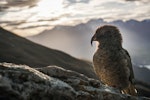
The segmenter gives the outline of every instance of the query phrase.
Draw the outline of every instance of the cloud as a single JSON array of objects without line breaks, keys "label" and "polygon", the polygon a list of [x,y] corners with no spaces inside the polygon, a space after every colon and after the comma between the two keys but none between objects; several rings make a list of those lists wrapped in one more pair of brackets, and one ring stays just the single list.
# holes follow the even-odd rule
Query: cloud
[{"label": "cloud", "polygon": [[71,3],[87,3],[91,0],[65,0]]},{"label": "cloud", "polygon": [[71,6],[75,4],[82,3],[87,4],[91,1],[89,0],[64,0],[63,3],[65,7],[67,7]]},{"label": "cloud", "polygon": [[[124,21],[132,19],[139,20],[150,19],[150,2],[146,3],[142,3],[149,1],[147,0],[97,0],[52,0],[54,1],[48,0],[41,0],[41,2],[37,3],[40,0],[4,0],[0,0],[0,5],[2,4],[9,5],[10,9],[0,12],[0,24],[9,27],[18,27],[15,29],[22,29],[26,30],[28,28],[35,30],[35,27],[40,27],[40,29],[42,29],[41,27],[47,28],[52,26],[63,25],[73,25],[71,26],[81,23],[83,23],[91,19],[95,19],[100,18],[104,19],[105,21],[122,20]],[[23,7],[26,6],[30,6],[35,4],[38,4],[34,7]],[[17,22],[22,22],[23,20],[23,23],[19,23]],[[9,25],[8,21],[9,22],[11,23]]]},{"label": "cloud", "polygon": [[36,3],[40,1],[41,0],[0,0],[0,10],[4,10],[9,8],[12,7],[26,7],[24,6],[32,7],[36,5]]},{"label": "cloud", "polygon": [[142,3],[149,3],[149,0],[124,0],[127,1],[132,1],[130,2],[135,1]]}]

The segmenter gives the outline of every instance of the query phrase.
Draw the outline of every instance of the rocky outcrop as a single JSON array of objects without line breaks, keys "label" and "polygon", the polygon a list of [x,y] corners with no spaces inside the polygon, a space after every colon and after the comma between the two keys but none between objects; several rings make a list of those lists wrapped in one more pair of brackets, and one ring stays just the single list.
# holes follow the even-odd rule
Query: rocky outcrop
[{"label": "rocky outcrop", "polygon": [[57,66],[49,66],[41,68],[32,68],[28,66],[24,65],[18,65],[10,63],[0,63],[0,99],[3,100],[149,100],[148,98],[136,97],[134,97],[127,95],[122,94],[117,90],[113,88],[103,85],[100,81],[86,77],[86,76],[73,71],[67,70]]},{"label": "rocky outcrop", "polygon": [[19,65],[4,63],[3,62],[0,66],[0,88],[1,92],[0,94],[0,98],[3,98],[13,100],[11,99],[18,100],[40,100],[44,99],[49,100],[71,100],[71,99],[73,100],[73,98],[76,94],[75,90],[69,85],[66,83],[60,80],[47,75],[40,72],[34,69],[24,65]]}]

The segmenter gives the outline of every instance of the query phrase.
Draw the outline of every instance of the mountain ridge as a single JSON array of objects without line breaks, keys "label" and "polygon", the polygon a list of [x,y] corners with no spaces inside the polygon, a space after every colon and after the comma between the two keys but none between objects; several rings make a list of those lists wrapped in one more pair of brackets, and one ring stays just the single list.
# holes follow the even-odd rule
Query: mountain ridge
[{"label": "mountain ridge", "polygon": [[[83,69],[88,71],[88,70],[92,73],[86,73],[88,77],[89,76],[93,77],[97,78],[96,77],[93,70],[88,62],[81,60],[80,60],[69,55],[65,53],[58,50],[51,49],[40,45],[32,42],[24,38],[18,36],[8,31],[3,29],[4,28],[0,28],[0,38],[1,36],[0,43],[0,62],[6,62],[20,64],[25,64],[34,67],[44,67],[50,65],[55,65],[64,67],[65,69],[74,70],[75,70],[83,74],[85,74],[85,71],[79,70],[80,69],[79,66],[82,66]],[[86,68],[87,67],[89,68]]]}]

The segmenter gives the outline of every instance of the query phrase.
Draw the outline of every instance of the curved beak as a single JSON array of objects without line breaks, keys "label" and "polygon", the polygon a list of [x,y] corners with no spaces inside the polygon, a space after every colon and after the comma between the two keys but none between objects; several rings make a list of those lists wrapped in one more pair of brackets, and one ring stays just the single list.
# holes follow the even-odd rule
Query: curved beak
[{"label": "curved beak", "polygon": [[95,34],[91,39],[91,46],[94,40],[95,42],[96,40]]}]

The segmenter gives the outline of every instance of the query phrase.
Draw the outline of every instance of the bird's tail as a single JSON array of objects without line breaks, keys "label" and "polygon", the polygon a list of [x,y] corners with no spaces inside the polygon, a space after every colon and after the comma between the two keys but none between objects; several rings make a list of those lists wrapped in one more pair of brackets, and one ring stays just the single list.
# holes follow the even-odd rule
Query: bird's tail
[{"label": "bird's tail", "polygon": [[122,90],[122,91],[124,94],[128,94],[133,96],[137,96],[137,91],[135,87],[131,82],[128,87]]}]

